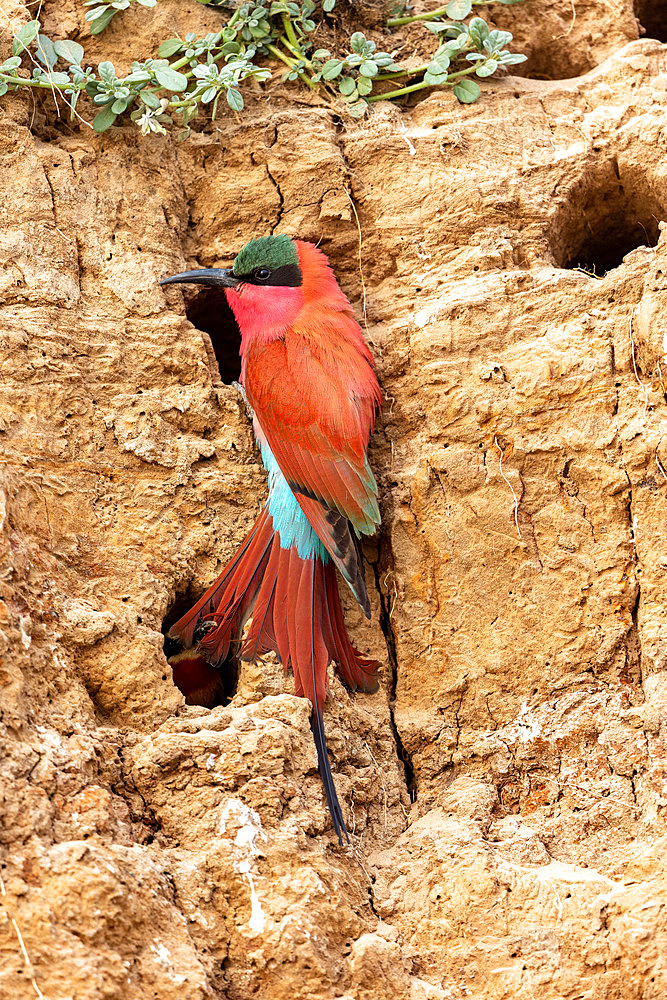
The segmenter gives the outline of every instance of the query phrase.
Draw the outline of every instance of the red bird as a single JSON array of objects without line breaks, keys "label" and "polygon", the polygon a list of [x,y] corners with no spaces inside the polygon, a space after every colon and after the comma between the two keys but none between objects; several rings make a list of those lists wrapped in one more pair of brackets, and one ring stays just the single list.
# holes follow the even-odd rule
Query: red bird
[{"label": "red bird", "polygon": [[238,254],[231,269],[203,269],[164,278],[161,284],[189,282],[223,287],[241,331],[241,382],[254,413],[253,428],[269,478],[269,496],[263,511],[231,561],[198,603],[169,630],[187,648],[195,644],[211,665],[219,665],[240,640],[247,619],[253,619],[241,646],[241,657],[248,660],[274,649],[285,667],[293,669],[296,695],[308,697],[313,705],[311,722],[326,798],[338,839],[349,838],[335,789],[326,748],[322,713],[327,690],[327,665],[332,660],[341,679],[351,690],[375,691],[377,663],[364,658],[353,648],[345,627],[335,572],[338,568],[369,619],[370,605],[358,554],[358,538],[375,532],[380,521],[376,483],[365,453],[381,398],[371,355],[349,302],[337,283],[326,257],[312,244],[282,236],[270,236],[251,241]]}]

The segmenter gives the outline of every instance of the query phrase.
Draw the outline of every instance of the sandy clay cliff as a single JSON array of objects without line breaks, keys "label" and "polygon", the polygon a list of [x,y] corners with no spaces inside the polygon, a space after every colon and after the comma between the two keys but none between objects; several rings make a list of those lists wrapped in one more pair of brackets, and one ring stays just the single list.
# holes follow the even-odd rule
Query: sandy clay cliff
[{"label": "sandy clay cliff", "polygon": [[[182,143],[119,126],[102,136],[57,122],[49,105],[21,95],[0,101],[0,286],[2,498],[0,849],[0,996],[9,1000],[283,1000],[641,1000],[667,997],[667,387],[667,45],[667,2],[532,0],[500,11],[530,57],[524,76],[488,82],[480,102],[464,108],[449,93],[433,92],[407,110],[380,103],[364,124],[342,122],[329,107],[259,98],[240,120],[226,114]],[[225,265],[248,239],[271,231],[320,241],[368,331],[386,401],[370,455],[381,489],[384,532],[367,550],[372,624],[346,602],[354,641],[381,661],[382,687],[374,696],[351,696],[334,680],[326,720],[334,771],[354,846],[339,849],[326,812],[304,703],[275,663],[226,671],[224,705],[186,706],[165,657],[163,625],[213,578],[259,512],[267,485],[236,388],[235,332],[219,302],[193,289],[159,289],[157,278],[189,266]],[[161,1],[155,10],[131,9],[87,47],[122,66],[129,23],[136,53],[147,55],[174,30],[206,30],[218,15],[195,4]],[[45,0],[41,16],[51,37],[84,37],[83,8],[72,0]],[[2,55],[29,12],[13,0],[4,0]]]}]

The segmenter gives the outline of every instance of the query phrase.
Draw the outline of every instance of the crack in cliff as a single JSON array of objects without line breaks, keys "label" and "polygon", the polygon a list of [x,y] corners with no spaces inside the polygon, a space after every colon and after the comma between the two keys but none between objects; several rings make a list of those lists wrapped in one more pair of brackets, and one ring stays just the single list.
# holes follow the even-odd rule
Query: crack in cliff
[{"label": "crack in cliff", "polygon": [[265,165],[265,169],[270,182],[278,195],[279,201],[278,209],[275,223],[271,227],[270,231],[271,235],[274,235],[275,231],[281,223],[284,210],[284,198],[279,184],[271,172],[267,163]]},{"label": "crack in cliff", "polygon": [[[377,593],[380,601],[380,627],[384,636],[387,649],[388,660],[391,668],[391,684],[388,701],[389,714],[392,733],[396,746],[397,756],[403,765],[406,788],[411,802],[415,802],[417,798],[417,781],[411,757],[404,745],[396,723],[395,710],[398,675],[397,645],[396,636],[391,618],[390,597],[384,591],[380,582],[379,557],[372,565]],[[380,550],[383,543],[384,535],[380,539]]]}]

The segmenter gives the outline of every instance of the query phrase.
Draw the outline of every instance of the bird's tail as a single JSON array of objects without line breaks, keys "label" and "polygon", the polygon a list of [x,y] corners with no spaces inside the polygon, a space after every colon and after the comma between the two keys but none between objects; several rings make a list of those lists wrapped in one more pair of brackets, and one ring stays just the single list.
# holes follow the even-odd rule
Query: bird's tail
[{"label": "bird's tail", "polygon": [[[171,627],[168,635],[190,648],[194,641],[209,663],[219,665],[233,648],[243,659],[251,660],[271,650],[275,651],[286,668],[293,669],[296,695],[309,698],[313,706],[311,725],[318,755],[318,763],[333,824],[340,843],[347,832],[332,776],[326,746],[323,721],[323,707],[327,692],[327,665],[332,660],[344,684],[351,690],[373,691],[377,689],[376,662],[362,657],[352,645],[345,626],[334,564],[317,557],[302,558],[295,547],[283,549],[266,507],[238,551],[215,582],[191,610]],[[244,640],[240,637],[251,614],[252,621]]]}]

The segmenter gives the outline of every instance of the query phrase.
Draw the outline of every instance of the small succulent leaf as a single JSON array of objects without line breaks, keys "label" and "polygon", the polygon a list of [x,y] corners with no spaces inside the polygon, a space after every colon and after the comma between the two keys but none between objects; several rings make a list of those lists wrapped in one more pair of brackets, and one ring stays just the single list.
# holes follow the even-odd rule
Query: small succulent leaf
[{"label": "small succulent leaf", "polygon": [[49,37],[38,33],[36,48],[36,56],[48,69],[52,69],[56,62],[58,57],[53,43]]},{"label": "small succulent leaf", "polygon": [[92,22],[90,30],[91,35],[96,35],[101,33],[106,28],[113,18],[115,14],[114,10],[108,8],[100,16],[93,18],[86,14],[86,19]]},{"label": "small succulent leaf", "polygon": [[98,73],[103,83],[112,84],[116,78],[115,68],[112,62],[108,61],[103,61],[98,66]]},{"label": "small succulent leaf", "polygon": [[178,38],[171,38],[162,42],[158,49],[158,55],[162,58],[168,58],[180,51],[183,47],[183,42]]},{"label": "small succulent leaf", "polygon": [[465,104],[472,103],[477,100],[481,92],[479,85],[470,79],[462,79],[453,89],[454,94],[460,102]]},{"label": "small succulent leaf", "polygon": [[458,20],[468,17],[472,9],[472,0],[450,0],[446,8],[447,16],[452,18]]},{"label": "small succulent leaf", "polygon": [[239,112],[244,108],[244,102],[241,93],[236,89],[229,88],[226,95],[228,104],[234,111]]},{"label": "small succulent leaf", "polygon": [[160,101],[155,94],[149,91],[142,91],[140,96],[144,104],[148,107],[152,109],[156,109],[160,107]]},{"label": "small succulent leaf", "polygon": [[108,128],[112,126],[117,116],[112,110],[110,106],[106,106],[96,115],[93,121],[93,127],[96,132],[100,133],[105,132]]},{"label": "small succulent leaf", "polygon": [[523,54],[505,52],[500,55],[500,62],[505,65],[515,65],[523,62],[527,60],[527,56]]},{"label": "small succulent leaf", "polygon": [[476,75],[481,78],[485,78],[494,74],[498,67],[498,61],[494,59],[489,59],[477,67],[476,71]]},{"label": "small succulent leaf", "polygon": [[368,109],[368,104],[362,100],[350,105],[347,110],[351,117],[355,118],[359,118],[363,117]]},{"label": "small succulent leaf", "polygon": [[188,82],[188,78],[183,74],[175,70],[168,66],[160,66],[155,69],[155,76],[158,83],[163,87],[174,92],[182,92],[187,88]]},{"label": "small succulent leaf", "polygon": [[353,52],[360,55],[363,54],[363,48],[366,42],[366,36],[361,32],[354,32],[350,38],[350,42]]},{"label": "small succulent leaf", "polygon": [[53,43],[56,54],[70,65],[75,65],[80,66],[84,57],[84,50],[83,46],[72,40],[67,39],[57,41]]},{"label": "small succulent leaf", "polygon": [[359,72],[362,77],[372,78],[378,74],[378,65],[372,60],[366,60],[360,65]]},{"label": "small succulent leaf", "polygon": [[357,82],[357,90],[359,94],[364,97],[368,96],[372,92],[373,86],[372,78],[360,76]]},{"label": "small succulent leaf", "polygon": [[40,26],[40,23],[37,19],[26,23],[15,35],[12,46],[12,53],[14,56],[19,55],[28,48],[29,45],[34,41],[38,34]]},{"label": "small succulent leaf", "polygon": [[342,72],[343,66],[343,62],[339,59],[332,58],[332,59],[327,60],[322,68],[322,77],[326,80],[331,80],[336,78]]},{"label": "small succulent leaf", "polygon": [[21,56],[12,56],[3,62],[0,66],[0,72],[7,73],[11,73],[21,65]]},{"label": "small succulent leaf", "polygon": [[469,23],[468,30],[471,40],[478,48],[482,46],[484,40],[488,38],[490,31],[489,27],[483,19],[475,16]]}]

